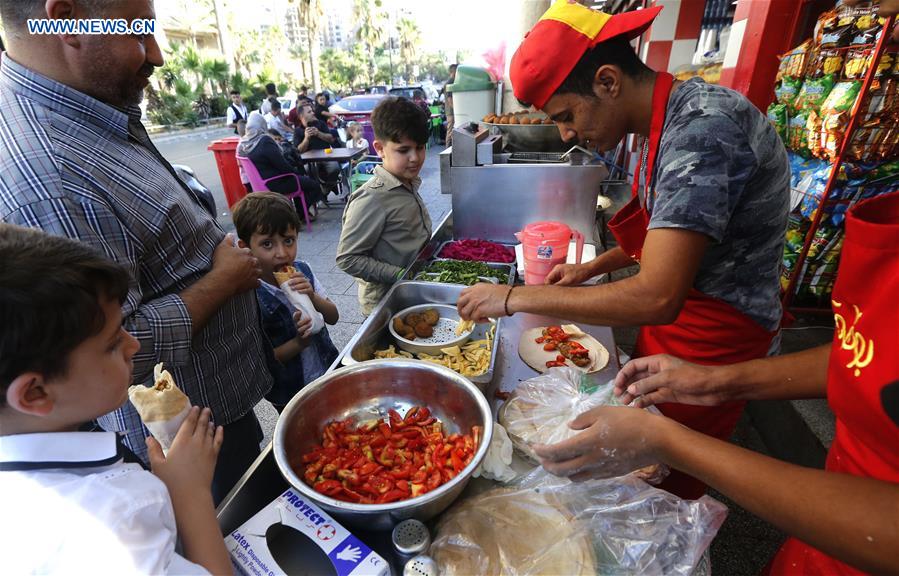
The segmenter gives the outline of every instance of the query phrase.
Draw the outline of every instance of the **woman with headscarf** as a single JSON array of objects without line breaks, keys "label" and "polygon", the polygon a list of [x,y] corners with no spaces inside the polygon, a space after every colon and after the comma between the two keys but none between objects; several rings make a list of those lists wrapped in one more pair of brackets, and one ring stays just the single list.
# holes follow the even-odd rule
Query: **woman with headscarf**
[{"label": "woman with headscarf", "polygon": [[[297,174],[313,220],[317,211],[317,202],[323,198],[320,185],[315,180],[304,175],[286,161],[279,146],[267,132],[267,123],[263,115],[255,111],[249,114],[245,134],[241,139],[237,148],[237,156],[247,158],[253,163],[263,180],[280,175],[286,175],[282,178],[276,178],[266,183],[268,190],[284,194],[296,192],[296,180],[286,174]],[[302,206],[297,206],[298,212],[302,215]],[[242,181],[247,181],[242,173]]]}]

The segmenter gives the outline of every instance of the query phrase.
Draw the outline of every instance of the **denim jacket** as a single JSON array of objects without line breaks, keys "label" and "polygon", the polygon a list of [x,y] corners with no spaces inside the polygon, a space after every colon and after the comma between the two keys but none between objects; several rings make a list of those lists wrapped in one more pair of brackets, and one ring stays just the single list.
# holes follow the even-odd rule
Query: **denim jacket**
[{"label": "denim jacket", "polygon": [[[327,327],[323,327],[319,333],[313,336],[308,347],[299,354],[273,371],[275,382],[271,391],[264,397],[276,406],[284,406],[306,384],[320,377],[338,356],[338,352],[329,335]],[[296,337],[297,331],[293,317],[294,309],[288,303],[286,298],[277,287],[273,287],[264,283],[256,290],[261,312],[263,328],[273,347],[277,347]],[[293,266],[308,279],[319,293],[319,287],[308,264],[302,261],[296,261]]]}]

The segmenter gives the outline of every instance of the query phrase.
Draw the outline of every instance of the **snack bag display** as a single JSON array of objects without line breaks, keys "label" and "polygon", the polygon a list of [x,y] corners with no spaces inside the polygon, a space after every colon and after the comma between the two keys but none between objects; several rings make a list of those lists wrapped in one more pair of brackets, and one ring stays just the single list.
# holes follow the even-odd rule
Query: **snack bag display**
[{"label": "snack bag display", "polygon": [[796,108],[810,110],[818,110],[821,105],[828,96],[834,87],[835,83],[834,75],[830,74],[816,79],[809,79],[803,84],[801,89],[795,100],[794,105]]},{"label": "snack bag display", "polygon": [[802,87],[803,82],[801,78],[785,77],[775,89],[775,93],[777,98],[777,102],[789,106],[794,106],[794,102]]},{"label": "snack bag display", "polygon": [[137,410],[144,424],[160,444],[166,454],[183,422],[187,417],[191,407],[188,397],[179,389],[170,373],[163,369],[163,362],[154,366],[154,385],[149,387],[138,385],[131,386],[128,391],[129,399]]},{"label": "snack bag display", "polygon": [[852,107],[858,95],[861,88],[861,81],[845,81],[837,83],[829,93],[827,97],[821,105],[820,109],[821,115],[827,115],[836,113],[849,111]]},{"label": "snack bag display", "polygon": [[811,77],[818,78],[828,75],[833,75],[838,78],[843,69],[844,61],[844,55],[842,51],[836,50],[822,50],[817,53],[815,58],[811,73]]},{"label": "snack bag display", "polygon": [[787,108],[785,104],[780,104],[774,101],[767,110],[767,117],[768,119],[774,127],[778,135],[786,145],[787,139]]},{"label": "snack bag display", "polygon": [[808,144],[808,136],[807,123],[809,114],[808,111],[801,111],[789,120],[789,127],[788,132],[789,140],[788,147],[792,150],[804,156],[809,155]]}]

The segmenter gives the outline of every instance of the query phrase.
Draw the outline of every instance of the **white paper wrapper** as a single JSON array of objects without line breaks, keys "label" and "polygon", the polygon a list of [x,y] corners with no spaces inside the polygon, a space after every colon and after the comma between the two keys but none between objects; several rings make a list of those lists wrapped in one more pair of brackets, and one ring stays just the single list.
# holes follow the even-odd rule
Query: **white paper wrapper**
[{"label": "white paper wrapper", "polygon": [[287,296],[288,300],[297,310],[301,311],[304,317],[311,317],[312,323],[310,334],[314,335],[321,331],[325,324],[322,314],[315,309],[310,297],[304,294],[301,294],[290,288],[289,284],[290,276],[298,271],[292,266],[286,266],[273,273],[281,291]]},{"label": "white paper wrapper", "polygon": [[302,312],[303,316],[312,318],[311,334],[316,334],[321,331],[325,324],[322,314],[316,310],[309,296],[297,292],[289,287],[288,282],[282,282],[279,286],[294,307]]},{"label": "white paper wrapper", "polygon": [[137,410],[143,422],[162,447],[164,452],[168,451],[179,429],[189,413],[191,406],[190,402],[186,395],[178,388],[169,372],[162,369],[163,364],[159,363],[154,368],[154,385],[150,387],[138,385],[129,387],[129,398]]}]

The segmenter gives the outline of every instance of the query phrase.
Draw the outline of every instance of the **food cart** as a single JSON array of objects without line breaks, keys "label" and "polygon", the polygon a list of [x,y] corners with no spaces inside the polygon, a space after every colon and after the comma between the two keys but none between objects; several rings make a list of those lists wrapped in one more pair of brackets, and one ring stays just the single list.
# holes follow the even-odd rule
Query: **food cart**
[{"label": "food cart", "polygon": [[[557,218],[584,232],[592,245],[594,241],[596,195],[607,173],[603,166],[583,162],[583,158],[561,160],[557,157],[551,162],[509,162],[511,155],[484,130],[476,126],[457,128],[455,158],[451,149],[442,164],[443,180],[453,182],[449,186],[454,208],[436,228],[429,243],[424,247],[401,281],[395,284],[342,351],[328,372],[373,359],[376,352],[394,343],[395,338],[391,333],[391,319],[400,311],[416,305],[454,305],[465,286],[440,282],[428,277],[426,269],[429,264],[441,260],[441,251],[447,242],[464,238],[494,239],[508,242],[512,234],[533,219]],[[526,364],[519,355],[519,342],[523,333],[530,329],[563,324],[561,319],[518,312],[514,316],[497,319],[489,365],[486,371],[469,379],[483,392],[495,420],[505,395],[514,391],[519,383],[539,375],[537,371]],[[223,532],[228,535],[291,487],[279,468],[271,443],[218,508],[218,517]],[[409,558],[396,551],[389,529],[367,530],[357,525],[351,526],[352,533],[389,563],[395,573],[401,573]],[[613,331],[608,327],[578,324],[582,330],[601,344],[610,356],[604,367],[586,377],[597,385],[612,380],[620,367]],[[456,503],[495,487],[499,484],[483,478],[471,478]],[[510,283],[521,282],[513,263],[489,263],[498,276]],[[316,549],[314,545],[284,547],[281,552],[297,562]],[[511,202],[519,204],[530,200],[531,206],[526,210],[498,210],[490,207]],[[511,466],[518,472],[533,468],[517,455]],[[472,190],[481,195],[482,202],[473,202]],[[439,516],[430,522],[431,529],[436,525]],[[495,199],[482,201],[491,194]]]}]

